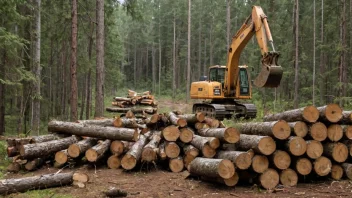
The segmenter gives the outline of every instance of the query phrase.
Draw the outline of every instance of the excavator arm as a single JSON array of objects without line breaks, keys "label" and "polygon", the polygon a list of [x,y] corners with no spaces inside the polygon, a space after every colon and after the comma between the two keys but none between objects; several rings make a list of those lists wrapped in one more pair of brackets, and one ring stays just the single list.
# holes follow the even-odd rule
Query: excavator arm
[{"label": "excavator arm", "polygon": [[[261,64],[262,64],[260,73],[255,80],[254,84],[259,87],[275,87],[279,86],[282,76],[283,71],[281,67],[277,65],[277,61],[279,56],[279,53],[275,51],[271,34],[267,20],[267,18],[263,11],[261,7],[257,6],[253,6],[252,13],[246,20],[234,37],[232,38],[232,42],[228,52],[228,58],[226,68],[225,81],[224,86],[225,96],[229,97],[234,95],[236,90],[236,84],[238,79],[239,67],[239,59],[242,51],[252,37],[253,37],[255,34],[260,48],[262,57]],[[268,41],[270,43],[273,51],[269,51],[267,45]]]}]

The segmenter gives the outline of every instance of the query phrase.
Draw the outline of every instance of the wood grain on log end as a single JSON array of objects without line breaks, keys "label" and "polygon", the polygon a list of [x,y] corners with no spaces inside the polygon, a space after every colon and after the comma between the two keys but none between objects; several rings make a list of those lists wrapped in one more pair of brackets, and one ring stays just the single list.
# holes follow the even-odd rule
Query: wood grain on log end
[{"label": "wood grain on log end", "polygon": [[211,147],[209,146],[211,145],[206,144],[202,149],[202,153],[204,157],[209,158],[213,158],[216,154],[216,150]]},{"label": "wood grain on log end", "polygon": [[238,173],[236,171],[232,177],[227,179],[223,179],[225,185],[230,187],[234,186],[238,183],[239,179]]},{"label": "wood grain on log end", "polygon": [[266,171],[269,167],[269,161],[267,157],[263,155],[255,155],[252,159],[252,168],[255,172],[260,173],[264,173],[264,171]]},{"label": "wood grain on log end", "polygon": [[155,161],[157,158],[157,151],[156,153],[155,149],[151,148],[144,148],[142,152],[142,161],[149,162]]},{"label": "wood grain on log end", "polygon": [[290,153],[295,156],[299,156],[303,155],[306,151],[307,150],[307,146],[305,140],[303,138],[299,137],[298,137],[292,136],[294,137],[290,137],[288,142],[286,143],[288,144],[287,146],[289,150]]},{"label": "wood grain on log end", "polygon": [[308,157],[312,159],[316,159],[322,155],[323,153],[323,147],[321,143],[321,142],[314,140],[310,140],[306,141],[307,146],[307,150],[306,153]]},{"label": "wood grain on log end", "polygon": [[315,171],[317,175],[321,176],[325,176],[329,174],[331,170],[332,165],[331,160],[323,156],[320,157],[314,161],[314,171]]},{"label": "wood grain on log end", "polygon": [[298,182],[298,177],[297,173],[293,170],[288,168],[289,169],[283,170],[280,174],[280,181],[282,185],[290,187],[296,186]]},{"label": "wood grain on log end", "polygon": [[165,140],[170,141],[175,141],[179,138],[180,134],[180,132],[178,128],[179,127],[173,126],[175,125],[171,125],[163,129],[162,133],[162,137],[163,136]]},{"label": "wood grain on log end", "polygon": [[287,152],[280,150],[276,150],[272,155],[273,160],[272,158],[273,163],[277,168],[282,170],[286,169],[290,166],[291,162],[291,160],[290,156]]},{"label": "wood grain on log end", "polygon": [[273,138],[266,136],[268,137],[265,137],[261,138],[261,139],[258,144],[258,148],[262,154],[267,155],[269,155],[273,153],[276,149],[276,144],[274,140],[273,139]]},{"label": "wood grain on log end", "polygon": [[316,122],[319,118],[319,113],[318,109],[314,106],[308,106],[304,108],[303,113],[303,118],[307,121],[311,123],[312,123]]},{"label": "wood grain on log end", "polygon": [[334,164],[333,166],[332,164],[331,173],[331,178],[335,180],[341,180],[344,171],[342,166],[338,164]]},{"label": "wood grain on log end", "polygon": [[237,143],[239,141],[240,137],[240,133],[236,128],[232,127],[229,127],[225,129],[224,138],[225,141],[229,143]]},{"label": "wood grain on log end", "polygon": [[182,171],[184,167],[184,162],[182,157],[176,157],[178,158],[170,159],[169,162],[169,167],[171,171],[177,173]]},{"label": "wood grain on log end", "polygon": [[68,160],[68,155],[67,150],[62,150],[64,151],[59,151],[55,153],[55,161],[61,164],[63,164],[67,162]]},{"label": "wood grain on log end", "polygon": [[118,156],[114,155],[113,155],[109,157],[107,161],[107,164],[110,169],[118,169],[121,165],[121,161]]},{"label": "wood grain on log end", "polygon": [[196,119],[197,117],[198,122],[203,122],[205,119],[205,113],[201,112],[197,112],[196,115]]},{"label": "wood grain on log end", "polygon": [[183,158],[183,162],[185,167],[187,168],[188,166],[196,157],[192,155],[185,155]]},{"label": "wood grain on log end", "polygon": [[192,129],[188,128],[183,128],[181,129],[180,130],[180,137],[179,137],[182,142],[187,143],[191,142],[193,138],[194,133]]},{"label": "wood grain on log end", "polygon": [[342,125],[335,124],[330,125],[327,129],[327,136],[331,141],[336,142],[340,140],[343,136],[343,130],[341,126]]},{"label": "wood grain on log end", "polygon": [[166,142],[165,147],[165,152],[167,156],[167,157],[171,158],[175,158],[179,156],[180,152],[180,147],[174,142]]},{"label": "wood grain on log end", "polygon": [[75,144],[71,144],[67,150],[68,150],[68,155],[73,158],[75,158],[79,156],[80,154],[80,150],[79,146]]},{"label": "wood grain on log end", "polygon": [[279,175],[277,171],[273,169],[270,168],[265,171],[265,172],[260,175],[259,180],[261,185],[266,189],[274,189],[279,183]]},{"label": "wood grain on log end", "polygon": [[85,156],[89,162],[96,162],[96,161],[98,158],[98,154],[96,150],[92,149],[88,149],[85,154]]},{"label": "wood grain on log end", "polygon": [[87,174],[83,173],[76,172],[72,175],[74,176],[72,177],[74,181],[77,181],[85,183],[89,181],[89,176]]},{"label": "wood grain on log end", "polygon": [[320,141],[324,141],[327,137],[327,127],[325,126],[326,125],[320,122],[318,122],[311,125],[310,132],[311,137],[315,140]]},{"label": "wood grain on log end", "polygon": [[293,134],[296,136],[304,138],[307,135],[308,131],[308,127],[306,123],[302,121],[296,121],[298,122],[293,122],[289,123],[290,127],[291,127],[291,131],[293,131]]},{"label": "wood grain on log end", "polygon": [[297,172],[301,175],[309,175],[307,174],[311,173],[312,169],[312,164],[310,160],[306,158],[301,158],[297,159],[297,160],[295,164],[295,168]]},{"label": "wood grain on log end", "polygon": [[273,125],[272,130],[274,137],[276,137],[278,139],[283,140],[287,139],[290,135],[291,133],[291,129],[287,122],[283,120],[279,120]]},{"label": "wood grain on log end", "polygon": [[342,126],[343,130],[344,136],[348,139],[352,140],[352,125],[344,125]]},{"label": "wood grain on log end", "polygon": [[334,123],[338,122],[342,117],[343,116],[342,114],[342,110],[338,104],[330,104],[325,107],[325,111],[324,111],[326,119],[331,122]]},{"label": "wood grain on log end", "polygon": [[122,154],[124,150],[124,146],[123,142],[119,141],[120,140],[115,140],[114,142],[113,140],[110,146],[110,152],[113,154],[117,155],[117,156]]},{"label": "wood grain on log end", "polygon": [[218,138],[212,137],[208,137],[209,146],[214,149],[215,149],[219,148],[220,144],[220,140]]},{"label": "wood grain on log end", "polygon": [[137,162],[136,158],[133,156],[129,154],[128,154],[124,155],[124,156],[121,161],[121,166],[126,170],[130,170],[134,168],[136,166]]}]

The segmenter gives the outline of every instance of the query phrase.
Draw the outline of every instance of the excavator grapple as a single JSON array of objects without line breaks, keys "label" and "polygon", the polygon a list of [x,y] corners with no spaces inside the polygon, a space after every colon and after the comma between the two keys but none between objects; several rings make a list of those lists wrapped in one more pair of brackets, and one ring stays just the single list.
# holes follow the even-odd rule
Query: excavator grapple
[{"label": "excavator grapple", "polygon": [[277,64],[278,56],[279,58],[279,53],[277,52],[267,52],[269,53],[265,53],[262,59],[262,64],[261,71],[257,77],[254,81],[255,86],[260,87],[278,87],[280,84],[283,73],[283,71],[282,67]]}]

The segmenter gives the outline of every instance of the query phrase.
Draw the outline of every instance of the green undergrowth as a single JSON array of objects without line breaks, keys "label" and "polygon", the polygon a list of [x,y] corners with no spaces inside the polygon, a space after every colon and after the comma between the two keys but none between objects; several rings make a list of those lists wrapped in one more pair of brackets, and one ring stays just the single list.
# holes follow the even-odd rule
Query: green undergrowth
[{"label": "green undergrowth", "polygon": [[54,198],[74,198],[74,197],[70,195],[58,194],[52,189],[45,189],[41,190],[33,190],[23,193],[17,194],[13,194],[8,197],[19,198]]},{"label": "green undergrowth", "polygon": [[9,164],[10,163],[7,157],[6,144],[6,142],[4,141],[0,141],[0,178],[1,180],[4,176],[6,169],[6,168]]}]

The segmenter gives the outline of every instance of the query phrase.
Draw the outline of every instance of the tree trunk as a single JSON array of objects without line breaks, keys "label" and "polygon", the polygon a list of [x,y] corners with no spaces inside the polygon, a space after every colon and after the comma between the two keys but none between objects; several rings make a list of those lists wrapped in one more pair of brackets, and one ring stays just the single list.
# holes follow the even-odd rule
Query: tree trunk
[{"label": "tree trunk", "polygon": [[257,123],[253,122],[240,124],[240,129],[239,129],[241,134],[255,135],[259,135],[268,136],[274,137],[280,140],[284,140],[288,138],[290,136],[291,132],[290,126],[288,125],[286,121],[282,120],[278,120],[280,121],[268,122],[259,122]]},{"label": "tree trunk", "polygon": [[333,164],[331,170],[331,175],[332,179],[337,180],[341,180],[342,176],[343,176],[344,170],[342,166],[338,164]]},{"label": "tree trunk", "polygon": [[292,187],[297,186],[298,180],[298,176],[296,172],[296,171],[293,170],[289,168],[287,169],[286,169],[282,171],[281,170],[280,177],[280,183],[284,186],[288,187]]},{"label": "tree trunk", "polygon": [[132,141],[136,141],[138,138],[138,130],[125,128],[105,127],[98,126],[92,125],[84,125],[79,123],[75,123],[58,121],[52,121],[48,123],[48,130],[51,131],[64,133],[68,134],[72,134],[80,136],[86,136],[99,138],[104,139],[119,140]]},{"label": "tree trunk", "polygon": [[96,0],[96,19],[97,23],[96,36],[96,87],[95,108],[95,112],[94,116],[97,117],[102,117],[104,114],[104,75],[105,70],[104,59],[104,0]]},{"label": "tree trunk", "polygon": [[142,155],[141,160],[142,158],[142,162],[155,162],[157,159],[157,154],[159,146],[160,141],[161,139],[160,134],[153,134],[149,143],[143,148]]},{"label": "tree trunk", "polygon": [[158,155],[161,160],[165,160],[167,157],[165,150],[165,146],[166,142],[164,141],[163,141],[159,144]]},{"label": "tree trunk", "polygon": [[306,141],[307,149],[306,153],[308,157],[312,159],[316,159],[320,157],[323,153],[323,144],[322,146],[321,142],[314,140],[308,140]]},{"label": "tree trunk", "polygon": [[336,123],[341,120],[343,116],[342,111],[342,110],[339,105],[335,104],[328,104],[328,105],[321,107],[319,107],[317,108],[319,112],[320,116],[320,120],[323,121],[327,122]]},{"label": "tree trunk", "polygon": [[198,130],[198,134],[202,136],[209,137],[214,137],[218,138],[222,141],[228,143],[236,143],[238,142],[240,138],[240,134],[238,130],[237,129],[232,127],[228,127],[228,128],[208,128]]},{"label": "tree trunk", "polygon": [[306,153],[307,149],[307,146],[305,140],[303,138],[295,136],[291,136],[285,144],[286,149],[293,155],[296,156],[300,156]]},{"label": "tree trunk", "polygon": [[285,151],[280,150],[276,150],[271,156],[272,165],[273,165],[278,169],[283,170],[288,169],[291,163],[291,158],[289,154]]},{"label": "tree trunk", "polygon": [[298,93],[299,87],[299,0],[295,0],[295,21],[294,28],[295,46],[295,57],[294,61],[295,65],[294,64],[295,71],[294,86],[295,84],[294,103],[294,108],[298,108],[299,104],[299,91]]},{"label": "tree trunk", "polygon": [[327,128],[324,124],[320,122],[317,122],[313,124],[310,127],[309,131],[309,135],[310,135],[312,139],[319,141],[324,141],[327,137]]},{"label": "tree trunk", "polygon": [[[4,84],[1,80],[0,83],[0,136],[4,135],[5,133],[5,82]],[[6,57],[6,51],[5,49],[1,49],[1,53],[0,55],[2,58],[0,59],[2,59],[0,63],[0,79],[5,79],[5,75]]]},{"label": "tree trunk", "polygon": [[187,155],[194,156],[192,157],[197,157],[199,154],[199,150],[197,148],[190,144],[186,144],[182,146],[184,154]]},{"label": "tree trunk", "polygon": [[349,153],[348,149],[346,145],[342,143],[325,143],[323,146],[323,153],[324,155],[329,157],[333,159],[337,162],[339,162],[341,163],[346,161],[349,155]]},{"label": "tree trunk", "polygon": [[143,108],[120,108],[112,107],[108,107],[107,106],[106,111],[110,112],[127,113],[128,111],[132,111],[134,113],[142,113],[153,114],[157,112],[157,108],[149,108],[151,107]]},{"label": "tree trunk", "polygon": [[165,152],[167,157],[173,159],[171,158],[175,158],[179,156],[181,151],[180,147],[174,142],[169,142],[165,141]]},{"label": "tree trunk", "polygon": [[86,126],[87,125],[94,125],[104,127],[110,126],[114,126],[113,122],[115,121],[112,119],[101,119],[99,120],[78,120],[77,122]]},{"label": "tree trunk", "polygon": [[34,43],[35,47],[34,48],[34,57],[33,59],[34,63],[34,67],[35,81],[33,86],[33,90],[34,96],[32,100],[32,122],[31,129],[32,127],[32,132],[38,135],[39,135],[40,123],[40,109],[41,87],[41,71],[42,69],[40,63],[40,56],[41,52],[40,48],[41,40],[41,13],[40,15],[41,9],[41,0],[36,0],[35,5],[35,26]]},{"label": "tree trunk", "polygon": [[256,153],[265,155],[269,155],[273,153],[276,149],[276,144],[274,140],[270,137],[269,136],[265,136],[249,135],[241,134],[240,137],[240,141],[237,143],[236,144],[237,149],[239,150],[246,151],[250,149],[253,149]]},{"label": "tree trunk", "polygon": [[87,138],[69,146],[67,150],[68,150],[68,155],[73,158],[76,158],[83,154],[89,149],[95,145],[96,145],[97,141],[97,139],[87,137],[89,138]]},{"label": "tree trunk", "polygon": [[177,173],[181,172],[184,168],[184,164],[183,159],[182,157],[175,157],[177,158],[170,159],[169,162],[169,167],[172,172]]},{"label": "tree trunk", "polygon": [[346,58],[346,52],[347,48],[346,43],[346,0],[341,0],[341,9],[340,14],[341,12],[340,19],[340,45],[342,49],[340,50],[339,67],[339,84],[340,82],[339,92],[338,96],[340,97],[339,100],[339,105],[342,106],[344,105],[344,99],[342,98],[346,97],[346,91],[347,77]]},{"label": "tree trunk", "polygon": [[312,169],[312,165],[311,161],[307,158],[296,158],[298,159],[294,159],[292,163],[293,168],[297,171],[297,173],[304,176],[309,174],[310,172],[311,174]]},{"label": "tree trunk", "polygon": [[308,131],[308,127],[306,123],[301,121],[296,121],[298,122],[290,122],[288,123],[291,129],[291,134],[292,136],[296,136],[304,138],[307,135]]},{"label": "tree trunk", "polygon": [[70,172],[66,173],[59,173],[43,175],[36,176],[23,178],[19,179],[9,179],[1,180],[0,183],[0,194],[5,195],[18,192],[24,192],[29,190],[38,189],[43,189],[52,187],[68,185],[72,184],[73,180],[73,173],[75,172]]},{"label": "tree trunk", "polygon": [[[320,104],[325,104],[326,92],[325,85],[326,81],[325,72],[325,65],[326,65],[325,61],[325,57],[324,53],[325,49],[322,48],[324,47],[320,47],[320,61],[319,72],[321,77],[320,78],[319,86],[320,94]],[[325,44],[324,41],[324,0],[321,0],[321,27],[320,40],[321,44],[319,45],[323,46]]]},{"label": "tree trunk", "polygon": [[173,99],[175,98],[176,90],[176,21],[175,10],[173,13],[173,68],[172,77],[173,75],[172,80],[172,93]]},{"label": "tree trunk", "polygon": [[165,140],[170,141],[175,141],[179,138],[180,134],[180,132],[178,128],[175,126],[171,125],[167,127],[162,130],[162,136]]},{"label": "tree trunk", "polygon": [[238,168],[242,170],[245,170],[249,168],[252,162],[252,160],[251,156],[247,152],[237,151],[219,151],[217,154],[217,158],[222,159],[227,159],[233,162],[236,168]]},{"label": "tree trunk", "polygon": [[335,124],[330,125],[327,129],[327,135],[328,139],[334,142],[336,142],[340,140],[343,136],[343,127],[342,129],[341,125]]},{"label": "tree trunk", "polygon": [[71,97],[70,101],[71,109],[71,121],[75,121],[78,120],[78,115],[77,108],[78,100],[77,79],[77,72],[76,74],[77,66],[77,31],[78,33],[77,26],[77,0],[72,0],[72,8],[71,17],[72,21],[71,38],[71,61],[70,68],[71,74]]},{"label": "tree trunk", "polygon": [[269,168],[263,173],[259,176],[259,181],[262,187],[266,189],[274,189],[279,183],[279,175],[277,171],[273,169]]},{"label": "tree trunk", "polygon": [[329,174],[331,170],[332,165],[331,160],[323,156],[322,156],[320,157],[314,161],[314,170],[317,175],[321,176],[325,176]]},{"label": "tree trunk", "polygon": [[54,140],[46,142],[34,144],[27,144],[20,147],[20,154],[22,157],[27,159],[40,157],[49,155],[56,152],[67,148],[72,144],[80,140],[79,139],[79,138],[75,136],[71,136],[71,137],[64,138],[59,140]]},{"label": "tree trunk", "polygon": [[189,172],[193,175],[201,176],[214,177],[220,177],[226,179],[228,179],[232,177],[235,173],[235,168],[233,164],[230,160],[224,159],[212,159],[197,157],[191,162],[187,168]]},{"label": "tree trunk", "polygon": [[93,147],[89,148],[85,153],[85,156],[89,162],[96,162],[103,157],[105,153],[109,150],[111,142],[111,140],[108,140],[108,139],[104,141],[99,143]]},{"label": "tree trunk", "polygon": [[220,124],[220,121],[214,118],[206,117],[204,121],[207,125],[209,125],[210,128],[218,128]]},{"label": "tree trunk", "polygon": [[188,0],[188,35],[187,53],[187,76],[186,93],[186,102],[187,104],[190,98],[190,94],[191,76],[191,0]]},{"label": "tree trunk", "polygon": [[231,8],[230,3],[231,5],[230,0],[226,0],[226,25],[227,29],[226,34],[227,50],[229,50],[230,46],[231,39],[230,35],[231,27],[230,28],[231,24],[231,16],[230,12]]},{"label": "tree trunk", "polygon": [[144,147],[147,143],[147,138],[143,135],[141,135],[139,139],[125,155],[122,159],[121,162],[122,167],[127,170],[132,170],[137,164],[140,160],[142,155],[142,151]]},{"label": "tree trunk", "polygon": [[319,118],[319,112],[316,107],[312,106],[308,106],[303,108],[290,110],[288,111],[280,112],[282,113],[271,114],[264,116],[263,120],[267,122],[270,121],[284,120],[288,122],[292,122],[301,121],[312,123],[316,122]]},{"label": "tree trunk", "polygon": [[207,137],[203,137],[196,135],[194,135],[193,140],[192,138],[191,144],[202,152],[203,156],[207,158],[211,158],[215,156],[216,152],[215,149],[214,149],[210,146],[209,139],[205,138]]}]

